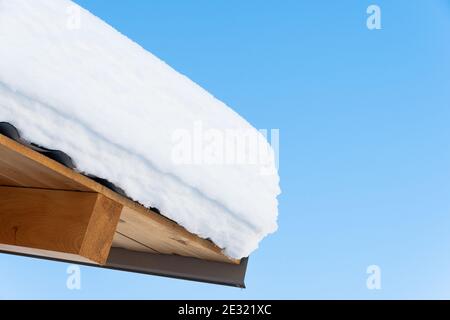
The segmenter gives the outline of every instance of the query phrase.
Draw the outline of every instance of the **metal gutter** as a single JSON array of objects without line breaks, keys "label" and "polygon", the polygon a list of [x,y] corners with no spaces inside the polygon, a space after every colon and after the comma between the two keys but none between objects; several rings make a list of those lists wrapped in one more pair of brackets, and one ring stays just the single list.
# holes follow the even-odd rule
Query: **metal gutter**
[{"label": "metal gutter", "polygon": [[[107,263],[103,266],[86,263],[75,262],[77,264],[91,267],[138,273],[194,281],[222,285],[241,288],[245,288],[245,278],[248,262],[248,258],[242,259],[240,264],[232,264],[209,261],[193,258],[174,255],[151,254],[118,248],[111,248]],[[71,261],[39,256],[0,250],[2,254],[21,256],[38,259],[69,263],[75,263]]]}]

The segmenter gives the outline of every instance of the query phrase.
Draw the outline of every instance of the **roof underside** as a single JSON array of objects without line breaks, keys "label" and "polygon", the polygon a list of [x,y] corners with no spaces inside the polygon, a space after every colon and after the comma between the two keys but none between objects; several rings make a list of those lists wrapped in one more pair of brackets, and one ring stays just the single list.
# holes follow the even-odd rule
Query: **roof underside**
[{"label": "roof underside", "polygon": [[[180,278],[224,284],[243,287],[247,258],[240,261],[231,259],[223,254],[222,250],[209,240],[203,239],[191,233],[173,221],[166,218],[158,212],[144,207],[113,190],[113,186],[107,187],[89,177],[83,175],[51,158],[51,152],[44,155],[18,139],[11,139],[0,133],[0,186],[53,190],[73,191],[100,194],[123,206],[118,224],[113,238],[112,247],[108,261],[103,267]],[[27,250],[7,249],[4,245],[0,250],[7,251],[17,254],[36,256],[36,254]],[[51,255],[39,255],[45,258],[56,258]]]}]

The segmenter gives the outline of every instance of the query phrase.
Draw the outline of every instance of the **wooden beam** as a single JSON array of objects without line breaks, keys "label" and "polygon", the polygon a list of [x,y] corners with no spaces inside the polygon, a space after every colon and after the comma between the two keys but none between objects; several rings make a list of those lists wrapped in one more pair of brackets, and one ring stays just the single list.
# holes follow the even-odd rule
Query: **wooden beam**
[{"label": "wooden beam", "polygon": [[106,263],[123,206],[101,194],[90,192],[81,192],[41,189],[13,187],[0,187],[0,248],[7,251],[16,251],[27,254],[42,255],[67,260],[96,263],[102,265]]}]

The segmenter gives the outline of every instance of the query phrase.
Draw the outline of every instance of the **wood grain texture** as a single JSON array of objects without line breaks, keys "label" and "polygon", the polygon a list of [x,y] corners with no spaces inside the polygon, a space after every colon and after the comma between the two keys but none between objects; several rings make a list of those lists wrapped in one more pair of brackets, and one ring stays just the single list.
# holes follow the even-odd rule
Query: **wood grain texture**
[{"label": "wood grain texture", "polygon": [[128,250],[140,252],[144,252],[156,254],[160,253],[156,251],[149,247],[145,246],[145,245],[140,243],[135,240],[128,237],[118,232],[116,232],[114,236],[112,247],[120,248]]},{"label": "wood grain texture", "polygon": [[124,207],[121,216],[117,229],[117,232],[123,235],[132,235],[132,239],[141,244],[159,253],[172,255],[175,254],[207,260],[223,262],[239,263],[225,256],[221,252],[205,251],[203,245],[197,241],[197,237],[187,232],[181,227],[174,222],[170,221],[162,221],[166,218],[159,216],[149,220],[148,215],[134,210],[132,208]]},{"label": "wood grain texture", "polygon": [[95,263],[102,264],[106,262],[121,212],[122,206],[103,196],[95,193],[12,187],[0,187],[0,244],[12,246],[30,248],[80,256]]},{"label": "wood grain texture", "polygon": [[224,255],[221,249],[209,240],[203,239],[191,233],[176,223],[156,213],[84,176],[0,134],[0,186],[9,186],[74,191],[79,191],[97,193],[115,202],[123,207],[118,229],[113,241],[113,246],[123,248],[130,247],[130,240],[142,245],[140,250],[146,250],[150,253],[159,252],[165,254],[172,254],[228,263],[239,263],[239,261],[231,259]]},{"label": "wood grain texture", "polygon": [[121,214],[123,207],[124,206],[98,193],[95,203],[85,234],[79,254],[104,265],[108,257],[109,253]]}]

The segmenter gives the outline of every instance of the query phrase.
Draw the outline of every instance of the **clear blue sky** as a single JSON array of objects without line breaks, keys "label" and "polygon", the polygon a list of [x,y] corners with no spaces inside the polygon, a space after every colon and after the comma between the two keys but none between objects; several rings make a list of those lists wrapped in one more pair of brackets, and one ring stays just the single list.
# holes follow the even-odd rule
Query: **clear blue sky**
[{"label": "clear blue sky", "polygon": [[[236,0],[206,1],[143,1],[77,0],[79,4],[91,11],[226,102],[258,128],[279,128],[281,133],[280,169],[283,193],[280,199],[280,231],[265,240],[250,260],[246,290],[82,267],[82,291],[71,291],[66,288],[66,264],[0,255],[0,298],[158,298],[229,298],[234,299],[269,298],[450,298],[450,2],[442,0],[426,1],[419,0],[273,1],[244,1]],[[369,31],[366,27],[366,8],[374,2],[382,9],[382,30]],[[366,267],[373,264],[380,265],[382,272],[382,290],[375,291],[366,289]]]}]

